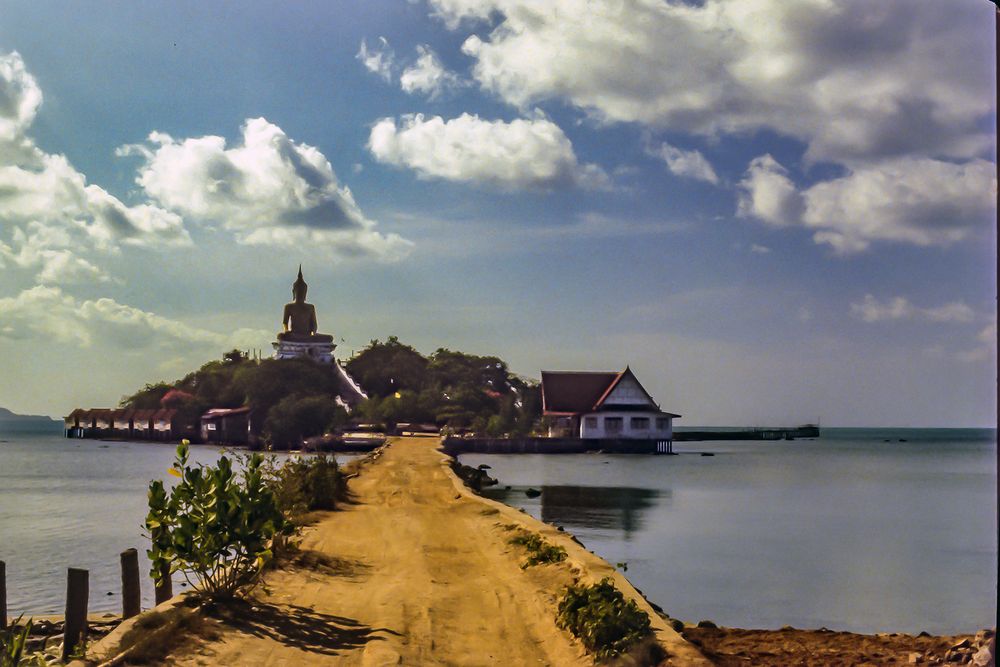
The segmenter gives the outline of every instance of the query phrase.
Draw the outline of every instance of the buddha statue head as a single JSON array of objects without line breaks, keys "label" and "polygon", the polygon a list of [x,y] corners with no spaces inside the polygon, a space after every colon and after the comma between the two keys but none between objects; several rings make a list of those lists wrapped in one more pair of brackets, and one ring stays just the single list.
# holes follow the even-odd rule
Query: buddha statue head
[{"label": "buddha statue head", "polygon": [[294,303],[305,303],[308,287],[307,283],[303,280],[301,264],[300,264],[296,281],[292,284],[292,292]]}]

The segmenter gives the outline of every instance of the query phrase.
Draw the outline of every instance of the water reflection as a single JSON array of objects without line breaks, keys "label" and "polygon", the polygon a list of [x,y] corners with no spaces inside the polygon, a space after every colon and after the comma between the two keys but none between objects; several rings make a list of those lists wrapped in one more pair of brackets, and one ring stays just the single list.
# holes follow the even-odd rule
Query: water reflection
[{"label": "water reflection", "polygon": [[[546,522],[571,528],[585,528],[623,531],[625,540],[630,539],[634,533],[642,530],[645,511],[657,505],[668,505],[672,499],[672,491],[668,489],[657,490],[648,488],[558,485],[542,485],[540,491],[541,519]],[[484,491],[484,495],[513,506],[524,506],[528,487],[521,486],[508,488],[494,487]]]}]

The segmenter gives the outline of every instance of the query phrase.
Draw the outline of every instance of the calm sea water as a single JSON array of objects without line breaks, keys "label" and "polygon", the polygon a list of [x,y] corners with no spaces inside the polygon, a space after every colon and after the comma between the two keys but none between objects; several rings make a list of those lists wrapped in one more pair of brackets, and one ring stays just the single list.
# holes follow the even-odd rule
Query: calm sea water
[{"label": "calm sea water", "polygon": [[[176,445],[146,442],[138,443],[66,439],[57,434],[0,432],[0,560],[6,561],[9,614],[63,614],[67,567],[78,567],[90,570],[90,611],[121,611],[119,552],[135,546],[140,553],[140,572],[145,575],[150,567],[145,552],[149,545],[142,535],[148,485],[151,479],[174,480],[166,472],[173,462]],[[215,462],[224,451],[220,447],[192,446],[190,459],[203,463]],[[144,607],[153,606],[153,592],[151,579],[142,579]],[[349,458],[338,454],[339,463]],[[173,590],[181,590],[179,579]]]},{"label": "calm sea water", "polygon": [[[501,484],[486,493],[576,534],[587,547],[613,563],[626,563],[629,580],[673,616],[690,621],[705,619],[736,627],[778,628],[784,625],[869,632],[887,631],[947,633],[972,631],[995,625],[997,572],[996,438],[994,430],[950,429],[917,430],[859,429],[823,429],[823,438],[807,441],[674,443],[679,456],[571,455],[465,455],[460,458],[468,465],[488,464]],[[532,487],[542,494],[530,499],[524,492]]]},{"label": "calm sea water", "polygon": [[[586,546],[613,563],[624,562],[631,581],[674,616],[691,621],[706,618],[739,627],[825,627],[858,631],[960,632],[994,625],[997,568],[996,443],[994,431],[824,429],[822,438],[810,441],[675,443],[680,456],[541,455],[463,456],[465,464],[487,463],[502,483],[491,495],[576,534]],[[55,435],[0,434],[0,560],[6,560],[10,612],[62,613],[67,567],[84,567],[91,571],[91,610],[116,610],[120,608],[118,554],[129,546],[140,549],[142,572],[148,571],[142,530],[148,481],[167,478],[174,445],[67,440]],[[191,456],[202,463],[216,460],[221,449],[194,446]],[[145,605],[152,603],[152,587],[144,582]],[[542,491],[538,498],[527,498],[528,487]]]}]

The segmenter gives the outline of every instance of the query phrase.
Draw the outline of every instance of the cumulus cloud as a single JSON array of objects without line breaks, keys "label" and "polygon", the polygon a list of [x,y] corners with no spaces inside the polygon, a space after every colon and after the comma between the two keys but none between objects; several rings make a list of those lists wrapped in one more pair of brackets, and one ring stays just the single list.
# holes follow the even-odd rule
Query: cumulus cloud
[{"label": "cumulus cloud", "polygon": [[14,52],[0,56],[0,224],[0,232],[6,231],[6,239],[0,234],[0,261],[38,272],[38,279],[44,282],[69,282],[107,278],[106,272],[80,254],[117,253],[123,245],[159,247],[189,245],[191,240],[180,216],[147,203],[129,207],[99,186],[87,183],[86,177],[72,166],[64,155],[46,153],[37,147],[28,132],[42,101],[42,93],[33,76],[28,72],[20,55]]},{"label": "cumulus cloud", "polygon": [[11,339],[39,338],[86,348],[98,341],[108,341],[118,349],[132,350],[152,346],[171,346],[184,348],[193,345],[223,349],[251,346],[267,340],[271,334],[262,330],[241,329],[230,333],[218,333],[199,328],[105,298],[81,301],[65,293],[59,287],[39,285],[23,291],[14,297],[0,298],[0,336]]},{"label": "cumulus cloud", "polygon": [[754,159],[750,164],[744,178],[740,183],[741,191],[738,206],[738,213],[743,216],[752,216],[774,226],[786,226],[800,223],[805,209],[803,199],[785,168],[776,161],[769,153]]},{"label": "cumulus cloud", "polygon": [[750,252],[756,254],[767,254],[771,253],[771,249],[769,247],[758,244],[751,244],[750,248]]},{"label": "cumulus cloud", "polygon": [[417,45],[418,57],[414,64],[406,68],[400,76],[400,85],[403,91],[409,93],[420,93],[427,94],[432,100],[449,89],[459,87],[462,83],[461,79],[455,74],[445,69],[441,62],[429,46]]},{"label": "cumulus cloud", "polygon": [[852,314],[866,322],[877,322],[899,320],[922,320],[932,322],[970,323],[974,320],[976,315],[972,308],[960,301],[948,303],[937,307],[922,308],[914,305],[904,297],[898,296],[883,302],[879,301],[873,294],[866,294],[863,300],[850,306]]},{"label": "cumulus cloud", "polygon": [[671,172],[676,175],[705,181],[714,184],[718,184],[719,180],[716,173],[711,165],[701,152],[696,150],[684,150],[665,142],[659,146],[649,150],[650,154],[663,160]]},{"label": "cumulus cloud", "polygon": [[900,0],[872,3],[865,0],[707,0],[697,3],[644,0],[593,3],[586,0],[431,0],[432,11],[451,29],[460,29],[463,20],[489,21],[489,31],[468,36],[462,50],[476,61],[472,73],[482,88],[523,109],[553,98],[567,101],[602,122],[630,122],[711,136],[768,128],[807,143],[809,159],[850,163],[913,154],[968,158],[983,154],[993,142],[984,124],[992,110],[994,80],[988,55],[992,52],[992,13],[988,5],[968,0],[945,3],[916,3]]},{"label": "cumulus cloud", "polygon": [[421,114],[403,116],[398,123],[394,118],[382,118],[372,128],[367,146],[375,158],[381,162],[412,169],[421,177],[463,182],[484,183],[506,189],[529,188],[550,188],[574,185],[590,188],[609,187],[609,178],[597,165],[579,163],[570,141],[558,126],[545,118],[518,119],[511,122],[482,120],[478,116],[465,113],[460,116],[446,121],[438,115],[427,119]]},{"label": "cumulus cloud", "polygon": [[203,221],[216,222],[235,234],[238,241],[245,244],[314,247],[339,256],[365,255],[393,259],[405,254],[411,244],[395,234],[384,235],[375,230],[375,222],[365,217],[347,187],[340,184],[328,160],[317,148],[293,141],[277,126],[262,117],[245,121],[240,143],[230,148],[223,137],[207,136],[179,140],[160,132],[150,133],[147,144],[129,145],[119,149],[120,155],[137,155],[143,158],[136,181],[143,191],[166,208]]},{"label": "cumulus cloud", "polygon": [[385,37],[379,37],[377,44],[369,49],[365,40],[362,40],[359,51],[356,56],[368,71],[374,73],[387,82],[391,82],[393,70],[395,63],[395,56]]},{"label": "cumulus cloud", "polygon": [[738,212],[772,225],[801,225],[815,230],[814,241],[831,245],[839,254],[866,250],[873,241],[904,242],[923,246],[944,245],[966,238],[976,230],[986,227],[995,214],[996,169],[993,163],[978,159],[959,164],[926,158],[889,161],[878,165],[861,167],[842,177],[820,182],[800,193],[784,168],[768,154],[752,161],[742,182]]}]

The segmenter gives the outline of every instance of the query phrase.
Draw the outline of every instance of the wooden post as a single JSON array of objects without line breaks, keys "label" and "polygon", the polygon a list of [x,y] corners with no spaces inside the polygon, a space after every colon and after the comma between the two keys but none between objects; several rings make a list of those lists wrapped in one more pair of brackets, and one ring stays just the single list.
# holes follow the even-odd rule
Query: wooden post
[{"label": "wooden post", "polygon": [[140,613],[141,607],[140,579],[137,549],[130,548],[120,554],[122,590],[122,620],[128,619]]},{"label": "wooden post", "polygon": [[5,562],[0,559],[0,630],[7,628],[7,608],[6,585],[6,575]]},{"label": "wooden post", "polygon": [[89,591],[89,571],[84,569],[68,568],[67,591],[64,626],[64,639],[62,657],[63,662],[68,661],[79,644],[85,639],[86,633]]}]

